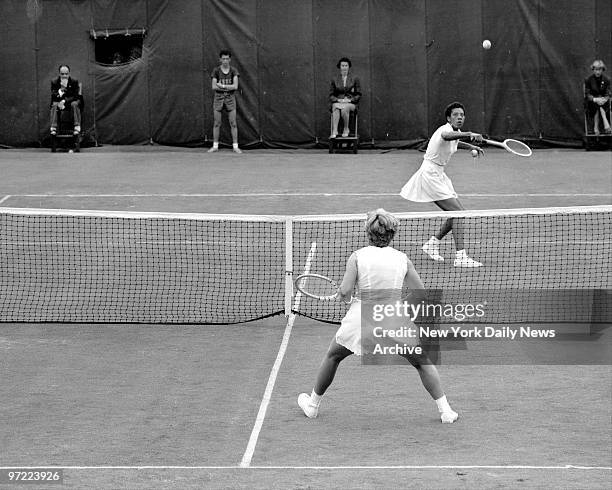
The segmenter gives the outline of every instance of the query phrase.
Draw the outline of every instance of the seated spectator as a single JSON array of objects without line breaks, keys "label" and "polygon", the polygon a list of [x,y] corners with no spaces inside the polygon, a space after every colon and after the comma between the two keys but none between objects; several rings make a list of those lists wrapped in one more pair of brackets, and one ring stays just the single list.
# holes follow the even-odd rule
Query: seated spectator
[{"label": "seated spectator", "polygon": [[330,93],[330,99],[332,115],[332,132],[329,138],[336,138],[338,133],[338,125],[341,116],[343,120],[343,137],[349,136],[349,127],[350,113],[355,111],[361,96],[361,91],[359,78],[355,77],[349,72],[352,65],[350,59],[343,57],[338,61],[337,66],[339,73],[331,82]]},{"label": "seated spectator", "polygon": [[57,134],[58,110],[68,109],[72,111],[74,127],[74,135],[79,134],[81,130],[81,112],[82,98],[80,92],[80,86],[79,81],[70,77],[70,69],[68,65],[59,65],[59,77],[51,81],[51,98],[50,121],[50,131],[52,135]]},{"label": "seated spectator", "polygon": [[587,118],[587,133],[600,134],[600,118],[603,123],[604,132],[608,134],[612,133],[609,119],[610,115],[609,110],[609,103],[611,94],[610,90],[610,79],[603,75],[606,68],[602,60],[597,59],[593,62],[591,66],[593,74],[585,79],[584,86],[585,107]]}]

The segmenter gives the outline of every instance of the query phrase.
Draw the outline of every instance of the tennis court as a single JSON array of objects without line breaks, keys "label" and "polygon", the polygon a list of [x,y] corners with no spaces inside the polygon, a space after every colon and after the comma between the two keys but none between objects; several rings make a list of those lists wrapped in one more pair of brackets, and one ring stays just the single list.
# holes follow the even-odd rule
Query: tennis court
[{"label": "tennis court", "polygon": [[[344,361],[316,420],[305,419],[296,403],[297,394],[311,389],[316,371],[336,327],[300,316],[285,318],[282,314],[252,322],[229,325],[186,323],[0,323],[0,348],[2,361],[0,467],[63,468],[66,488],[397,488],[608,488],[612,473],[611,362],[575,365],[493,362],[482,364],[446,363],[439,367],[447,395],[461,416],[456,424],[440,425],[434,405],[411,368],[402,366],[362,366],[357,358]],[[423,154],[410,150],[332,156],[322,151],[249,151],[237,156],[225,151],[210,156],[202,150],[159,147],[100,147],[77,154],[51,154],[43,150],[7,150],[0,153],[0,207],[147,212],[270,215],[360,214],[380,206],[392,212],[433,212],[433,205],[408,203],[398,196],[400,186],[419,167]],[[447,170],[467,209],[493,209],[612,205],[612,169],[610,153],[573,150],[536,150],[530,159],[520,159],[499,150],[488,150],[484,160],[459,153]],[[295,254],[294,271],[304,265],[309,241],[304,241],[301,254]],[[219,274],[212,279],[234,289],[233,279]],[[434,266],[415,256],[416,269],[427,271]],[[602,262],[598,280],[605,283],[610,264]],[[571,243],[551,230],[550,242]],[[609,346],[609,329],[601,328],[602,340]],[[230,241],[250,240],[235,236]]]}]

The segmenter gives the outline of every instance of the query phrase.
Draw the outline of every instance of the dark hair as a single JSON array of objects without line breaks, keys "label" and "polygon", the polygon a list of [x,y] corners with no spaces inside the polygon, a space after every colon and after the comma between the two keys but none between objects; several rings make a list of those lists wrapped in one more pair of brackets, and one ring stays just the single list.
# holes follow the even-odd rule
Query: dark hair
[{"label": "dark hair", "polygon": [[371,245],[379,247],[386,247],[393,239],[399,225],[399,221],[393,215],[382,208],[379,208],[368,213],[365,223],[365,230],[368,236]]},{"label": "dark hair", "polygon": [[462,109],[465,114],[465,107],[459,102],[452,102],[452,103],[448,105],[445,109],[445,116],[446,118],[450,117],[453,110],[454,109],[458,108]]},{"label": "dark hair", "polygon": [[337,68],[340,68],[341,63],[343,62],[347,62],[349,66],[349,68],[352,67],[352,64],[349,58],[345,57],[342,57],[337,63]]},{"label": "dark hair", "polygon": [[60,64],[58,68],[58,72],[60,71],[62,67],[65,67],[69,70],[67,71],[71,71],[70,67],[68,66],[70,65],[64,64]]},{"label": "dark hair", "polygon": [[223,50],[221,50],[219,54],[219,58],[226,55],[230,57],[231,59],[231,52],[229,50],[225,49]]}]

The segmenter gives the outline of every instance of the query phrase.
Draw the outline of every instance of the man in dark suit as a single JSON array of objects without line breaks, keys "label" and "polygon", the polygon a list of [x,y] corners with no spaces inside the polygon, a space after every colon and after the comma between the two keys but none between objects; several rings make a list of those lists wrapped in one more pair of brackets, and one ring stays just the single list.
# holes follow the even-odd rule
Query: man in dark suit
[{"label": "man in dark suit", "polygon": [[77,80],[70,77],[70,69],[68,65],[59,65],[59,76],[51,82],[51,97],[50,120],[50,131],[53,136],[57,133],[57,128],[58,110],[63,110],[68,108],[72,111],[74,126],[74,135],[79,134],[81,130],[81,110],[82,100],[80,84]]}]

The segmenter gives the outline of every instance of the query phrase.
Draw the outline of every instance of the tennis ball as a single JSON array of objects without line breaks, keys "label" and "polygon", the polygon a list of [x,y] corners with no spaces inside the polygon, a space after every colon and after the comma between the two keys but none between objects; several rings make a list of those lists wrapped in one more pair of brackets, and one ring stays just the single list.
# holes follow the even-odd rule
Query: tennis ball
[{"label": "tennis ball", "polygon": [[472,152],[471,153],[472,157],[476,158],[478,155],[478,151],[474,149],[470,151]]},{"label": "tennis ball", "polygon": [[487,39],[485,39],[482,43],[483,48],[486,50],[490,49],[492,45],[490,41]]}]

